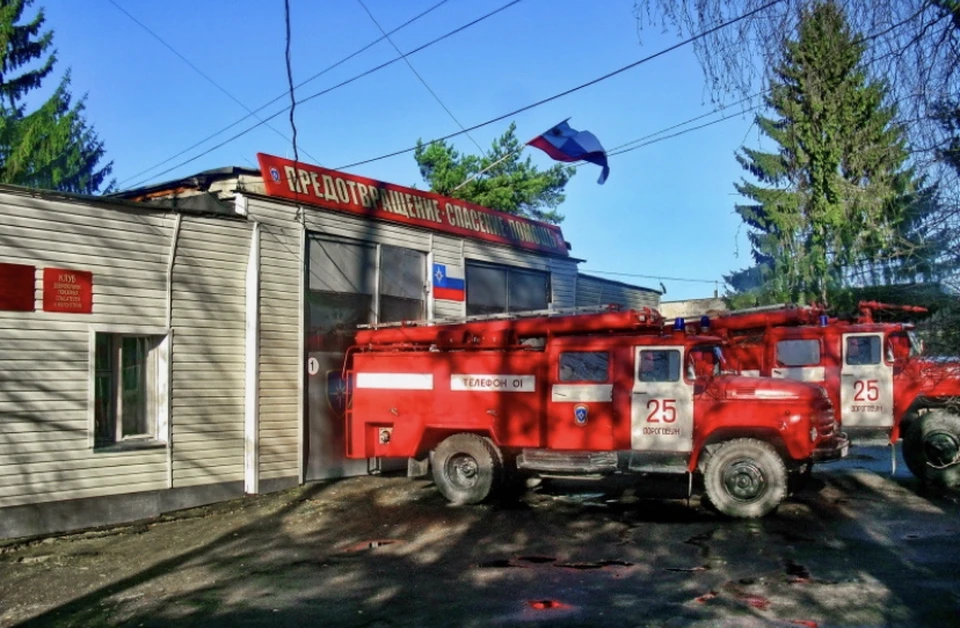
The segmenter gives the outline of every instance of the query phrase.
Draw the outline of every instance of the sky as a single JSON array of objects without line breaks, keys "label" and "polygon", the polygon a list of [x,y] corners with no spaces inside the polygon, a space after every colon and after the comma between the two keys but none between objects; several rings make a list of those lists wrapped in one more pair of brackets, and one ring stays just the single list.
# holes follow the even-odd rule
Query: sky
[{"label": "sky", "polygon": [[[30,12],[42,6],[54,35],[58,76],[69,68],[75,97],[86,95],[86,117],[105,145],[119,189],[185,177],[207,169],[229,166],[256,167],[257,152],[292,158],[283,0],[37,0]],[[595,79],[680,42],[677,32],[648,26],[639,31],[632,0],[524,0],[407,58],[430,90],[402,60],[295,107],[300,160],[388,182],[425,188],[411,152],[348,168],[343,166],[398,151],[461,130],[443,106],[465,127],[471,127]],[[708,297],[723,289],[722,274],[751,265],[746,231],[733,208],[738,199],[733,186],[744,173],[733,157],[739,146],[758,146],[760,139],[748,113],[610,158],[609,181],[598,186],[599,167],[586,163],[567,186],[561,226],[582,271],[658,290],[665,287],[664,301]],[[519,139],[526,142],[568,117],[574,129],[591,131],[608,150],[716,110],[691,45],[687,45],[594,85],[450,140],[461,153],[478,153],[515,122]],[[440,0],[290,0],[293,83],[298,85],[383,36],[363,5],[387,32],[437,4]],[[512,2],[508,0],[450,0],[389,38],[405,53]],[[298,100],[335,86],[399,56],[386,39],[295,90]],[[169,159],[279,97],[257,114],[263,118],[281,112],[264,126],[252,117],[174,159]],[[523,153],[544,169],[556,163],[530,146]],[[691,127],[732,113],[728,111],[690,123]]]}]

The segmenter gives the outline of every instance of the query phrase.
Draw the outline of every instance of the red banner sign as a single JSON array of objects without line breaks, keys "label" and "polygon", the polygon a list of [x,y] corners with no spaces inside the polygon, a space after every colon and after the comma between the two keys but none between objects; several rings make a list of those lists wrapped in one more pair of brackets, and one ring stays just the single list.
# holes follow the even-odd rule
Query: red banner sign
[{"label": "red banner sign", "polygon": [[371,218],[392,221],[471,238],[566,256],[568,252],[559,227],[515,216],[456,199],[444,197],[431,193],[378,181],[302,163],[295,165],[293,161],[265,154],[257,154],[267,194]]},{"label": "red banner sign", "polygon": [[92,313],[92,296],[93,274],[87,271],[81,271],[53,268],[44,268],[43,277],[43,311],[48,312],[81,313]]},{"label": "red banner sign", "polygon": [[0,311],[35,311],[35,266],[7,263],[0,263]]}]

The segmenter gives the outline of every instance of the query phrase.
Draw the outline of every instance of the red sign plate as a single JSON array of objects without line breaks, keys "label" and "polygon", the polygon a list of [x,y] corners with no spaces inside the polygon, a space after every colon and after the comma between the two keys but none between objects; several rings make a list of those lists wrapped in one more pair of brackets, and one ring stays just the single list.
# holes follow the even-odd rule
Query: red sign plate
[{"label": "red sign plate", "polygon": [[365,217],[391,221],[481,240],[568,257],[568,251],[559,227],[511,215],[464,201],[323,168],[261,153],[258,158],[267,194]]},{"label": "red sign plate", "polygon": [[92,294],[93,276],[92,272],[53,268],[45,268],[43,274],[43,311],[48,312],[81,313],[92,313]]},{"label": "red sign plate", "polygon": [[0,263],[0,311],[35,311],[35,266],[7,263]]}]

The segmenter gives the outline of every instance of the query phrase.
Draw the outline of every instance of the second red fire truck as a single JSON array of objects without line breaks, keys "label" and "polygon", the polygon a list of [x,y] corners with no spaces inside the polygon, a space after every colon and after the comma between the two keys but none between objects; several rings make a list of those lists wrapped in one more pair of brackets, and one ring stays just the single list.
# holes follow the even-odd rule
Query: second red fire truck
[{"label": "second red fire truck", "polygon": [[727,373],[719,339],[662,330],[662,319],[652,310],[552,316],[531,316],[442,324],[407,324],[359,331],[346,359],[350,396],[346,417],[348,458],[406,457],[411,468],[425,473],[429,465],[439,491],[453,503],[479,503],[503,489],[518,474],[562,475],[637,474],[637,481],[655,484],[660,473],[686,474],[689,492],[701,485],[710,503],[721,512],[734,517],[760,517],[774,510],[787,497],[790,474],[803,474],[815,461],[837,459],[847,454],[848,442],[839,431],[831,401],[820,387],[800,382],[746,377]]},{"label": "second red fire truck", "polygon": [[823,386],[838,409],[841,424],[854,443],[882,442],[894,446],[902,436],[904,458],[911,473],[926,482],[949,486],[960,485],[960,361],[925,357],[912,324],[875,321],[877,310],[896,310],[917,313],[926,311],[917,306],[896,306],[873,302],[861,302],[859,315],[848,319],[832,318],[819,306],[772,306],[719,314],[691,323],[691,330],[722,336],[732,365],[745,374],[807,381]]}]

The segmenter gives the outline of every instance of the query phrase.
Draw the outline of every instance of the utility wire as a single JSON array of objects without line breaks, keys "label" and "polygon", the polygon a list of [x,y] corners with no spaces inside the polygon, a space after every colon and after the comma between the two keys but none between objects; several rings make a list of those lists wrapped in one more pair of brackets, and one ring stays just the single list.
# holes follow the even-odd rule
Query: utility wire
[{"label": "utility wire", "polygon": [[[668,139],[701,129],[726,120],[759,110],[763,105],[759,104],[740,110],[737,114],[725,116],[718,119],[665,136],[658,137],[667,132],[687,125],[691,123],[760,97],[770,92],[772,88],[766,88],[732,103],[718,107],[710,111],[615,147],[607,151],[609,156],[619,155]],[[861,42],[868,42],[888,34],[915,18],[919,13],[905,19],[880,31],[862,38]],[[887,54],[875,58],[867,64],[878,62],[891,55]],[[756,123],[755,119],[748,129],[741,144],[745,142],[746,136]],[[577,168],[588,164],[588,162],[578,162],[573,166]],[[825,82],[822,80],[814,82]]]},{"label": "utility wire", "polygon": [[[503,120],[576,92],[611,78],[705,37],[727,27],[751,17],[782,2],[784,0],[774,0],[740,16],[694,35],[680,42],[634,62],[585,83],[519,108],[505,114],[456,132],[434,139],[429,143],[440,142]],[[411,147],[376,157],[340,166],[338,169],[345,169],[389,158],[414,151],[416,147]]]},{"label": "utility wire", "polygon": [[[149,172],[189,152],[252,117],[257,113],[287,96],[287,90],[262,105],[249,114],[238,119],[226,126],[186,148],[160,162],[124,179],[121,184],[136,179]],[[386,38],[382,36],[304,80],[295,86],[298,89],[368,50]],[[395,34],[448,2],[450,0],[440,0],[440,1],[392,30],[387,34]]]},{"label": "utility wire", "polygon": [[716,284],[718,280],[711,280],[690,278],[670,277],[658,275],[652,275],[609,271],[599,270],[585,269],[581,272],[605,275],[620,276],[635,277],[640,278],[682,282]]},{"label": "utility wire", "polygon": [[[254,116],[263,123],[271,130],[285,140],[290,141],[288,137],[274,127],[268,124],[256,115],[256,111],[252,110],[229,91],[198,67],[150,28],[125,9],[114,0],[108,0],[112,5],[143,29],[155,39],[174,54],[208,82],[249,113],[247,117]],[[311,160],[317,160],[307,153]]]},{"label": "utility wire", "polygon": [[[298,104],[302,104],[372,74],[401,60],[406,57],[421,51],[479,23],[495,15],[520,2],[522,0],[513,0],[498,8],[416,48],[399,57],[390,60],[323,90],[319,91],[299,101]],[[166,174],[198,159],[229,143],[264,124],[264,122],[258,122],[208,149],[165,170],[135,184],[127,189],[134,189],[146,182]],[[268,121],[282,114],[287,109],[285,108],[269,116],[264,120]],[[463,131],[453,134],[455,135],[463,134]]]},{"label": "utility wire", "polygon": [[[443,102],[435,91],[430,87],[422,76],[414,67],[407,57],[404,55],[403,60],[411,71],[460,129],[463,130],[464,126]],[[402,52],[389,36],[374,16],[367,6],[362,0],[358,0],[358,2],[397,53],[403,56]],[[471,142],[477,147],[481,154],[484,154],[484,150],[470,134],[466,133]]]},{"label": "utility wire", "polygon": [[[297,140],[297,130],[295,120],[296,99],[295,98],[295,88],[293,82],[291,55],[291,31],[290,8],[289,0],[284,0],[285,38],[285,61],[291,105],[289,109],[289,120],[292,131],[292,143],[294,162],[299,164],[299,156]],[[316,161],[312,156],[312,160]]]}]

